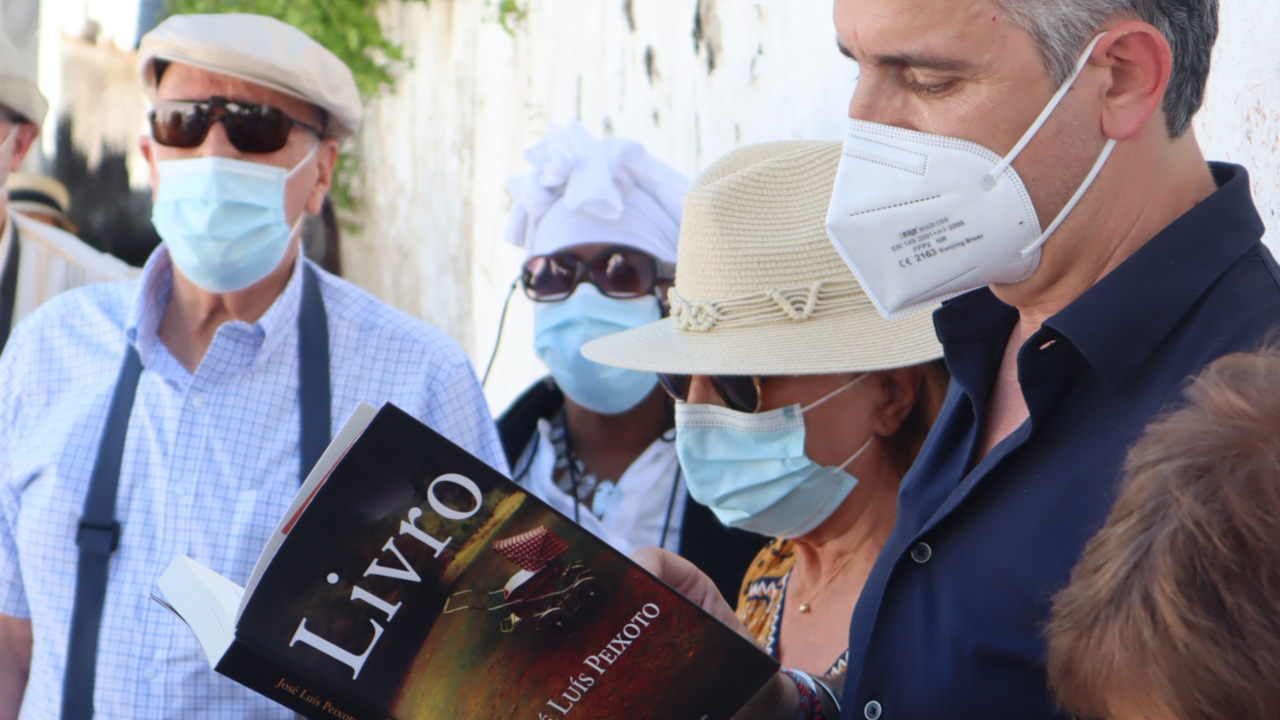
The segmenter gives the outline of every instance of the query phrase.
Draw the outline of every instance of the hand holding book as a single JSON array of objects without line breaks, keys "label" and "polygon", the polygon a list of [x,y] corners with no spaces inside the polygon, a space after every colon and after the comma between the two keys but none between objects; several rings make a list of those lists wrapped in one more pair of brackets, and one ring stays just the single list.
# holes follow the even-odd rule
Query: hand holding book
[{"label": "hand holding book", "polygon": [[391,405],[373,414],[372,407],[353,415],[310,477],[264,551],[245,591],[189,558],[177,558],[159,583],[173,610],[190,625],[219,672],[311,718],[426,720],[430,718],[476,717],[551,720],[586,718],[726,720],[776,673],[777,665],[752,642],[712,585],[677,558],[657,555],[656,565],[693,598],[691,602],[464,451]]},{"label": "hand holding book", "polygon": [[[755,639],[728,605],[712,580],[686,559],[663,549],[648,547],[639,549],[630,556],[632,560],[716,619],[754,644]],[[779,671],[733,716],[733,720],[791,720],[798,717],[805,717],[796,682],[784,671]],[[833,697],[822,696],[817,698],[823,709],[811,717],[835,719],[840,713]]]}]

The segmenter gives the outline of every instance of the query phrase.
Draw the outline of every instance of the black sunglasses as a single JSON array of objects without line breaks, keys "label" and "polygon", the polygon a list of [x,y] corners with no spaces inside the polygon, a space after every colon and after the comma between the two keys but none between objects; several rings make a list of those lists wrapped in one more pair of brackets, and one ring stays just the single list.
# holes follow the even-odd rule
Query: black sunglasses
[{"label": "black sunglasses", "polygon": [[278,151],[287,143],[292,128],[297,126],[319,137],[324,137],[320,130],[294,119],[280,109],[271,106],[235,102],[219,96],[214,96],[206,101],[160,101],[149,115],[153,139],[161,145],[180,148],[195,148],[202,144],[214,123],[221,122],[229,140],[239,151],[251,153],[266,153]]},{"label": "black sunglasses", "polygon": [[[761,387],[764,377],[755,375],[712,375],[707,377],[713,389],[730,409],[748,413],[758,412],[761,404]],[[680,402],[688,402],[692,375],[666,374],[658,373],[659,382],[672,398]]]},{"label": "black sunglasses", "polygon": [[674,264],[660,262],[647,253],[631,248],[618,246],[605,249],[589,259],[583,259],[569,252],[532,256],[525,262],[521,281],[526,295],[532,300],[539,302],[552,302],[567,299],[582,281],[590,282],[605,296],[618,299],[636,298],[649,294],[663,281],[674,279]]}]

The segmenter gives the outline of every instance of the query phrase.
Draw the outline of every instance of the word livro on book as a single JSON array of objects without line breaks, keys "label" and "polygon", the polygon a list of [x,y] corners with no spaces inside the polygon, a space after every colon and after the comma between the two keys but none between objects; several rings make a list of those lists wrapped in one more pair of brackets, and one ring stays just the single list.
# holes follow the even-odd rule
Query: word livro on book
[{"label": "word livro on book", "polygon": [[[471,479],[456,473],[448,473],[434,479],[429,486],[427,494],[428,505],[439,517],[456,521],[468,519],[477,513],[483,505],[483,495],[480,489]],[[306,629],[307,618],[303,617],[289,645],[293,647],[296,643],[301,642],[352,668],[353,679],[357,678],[366,661],[386,629],[375,620],[370,618],[374,636],[360,654],[349,651]],[[383,566],[375,556],[362,577],[381,576],[404,582],[418,583],[422,579],[395,544],[395,535],[387,539],[381,551],[392,553],[399,562],[399,568]],[[408,509],[406,520],[400,522],[399,535],[408,535],[435,551],[433,557],[438,558],[453,539],[451,535],[442,541],[428,534],[414,524],[423,514],[419,506]],[[456,510],[443,503],[437,496],[437,487],[442,483],[456,484],[470,493],[474,500],[474,507],[467,511]],[[351,601],[363,601],[384,613],[389,624],[403,604],[399,602],[393,605],[357,584],[352,590]],[[335,584],[341,579],[335,572],[327,577],[329,584]]]}]

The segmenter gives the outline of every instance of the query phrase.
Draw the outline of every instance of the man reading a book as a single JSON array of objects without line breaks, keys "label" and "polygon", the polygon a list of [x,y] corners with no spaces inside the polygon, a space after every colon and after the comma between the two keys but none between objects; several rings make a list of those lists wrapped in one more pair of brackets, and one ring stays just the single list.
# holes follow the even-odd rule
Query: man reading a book
[{"label": "man reading a book", "polygon": [[[926,442],[900,486],[895,524],[860,593],[849,628],[842,720],[1028,720],[1066,717],[1048,692],[1044,630],[1052,598],[1111,509],[1128,447],[1164,408],[1181,403],[1184,382],[1218,357],[1257,346],[1280,318],[1280,268],[1260,239],[1264,230],[1244,167],[1205,161],[1190,122],[1203,99],[1217,27],[1217,0],[834,0],[838,46],[861,70],[849,106],[845,145],[827,218],[828,234],[882,314],[897,318],[954,295],[932,317],[952,376],[950,391]],[[746,717],[795,719],[808,689],[778,680]],[[677,558],[650,554],[645,562],[701,601],[716,596]]]},{"label": "man reading a book", "polygon": [[154,193],[153,222],[163,240],[136,281],[84,288],[61,295],[18,325],[0,360],[0,718],[288,718],[290,712],[212,672],[193,636],[147,596],[174,553],[185,553],[240,584],[311,466],[357,401],[394,403],[502,472],[507,465],[473,370],[460,348],[439,331],[396,311],[314,265],[298,251],[303,216],[321,211],[341,142],[359,129],[361,100],[351,73],[341,60],[292,26],[262,15],[174,15],[141,40],[138,66],[154,108],[140,147],[149,162]]}]

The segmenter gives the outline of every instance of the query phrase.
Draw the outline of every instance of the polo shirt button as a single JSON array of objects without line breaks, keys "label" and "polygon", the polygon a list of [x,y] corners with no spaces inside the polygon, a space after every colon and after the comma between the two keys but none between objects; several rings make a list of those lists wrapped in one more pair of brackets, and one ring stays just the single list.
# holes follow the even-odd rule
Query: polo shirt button
[{"label": "polo shirt button", "polygon": [[878,720],[882,714],[882,707],[880,703],[874,700],[872,700],[865,705],[864,712],[864,717],[868,720]]},{"label": "polo shirt button", "polygon": [[926,542],[919,542],[913,546],[910,552],[911,557],[917,564],[925,564],[931,559],[932,553],[931,547]]}]

